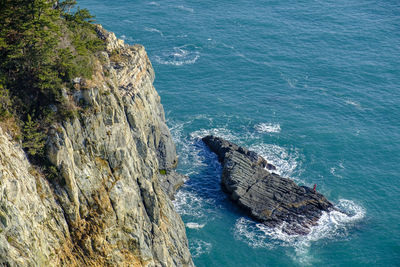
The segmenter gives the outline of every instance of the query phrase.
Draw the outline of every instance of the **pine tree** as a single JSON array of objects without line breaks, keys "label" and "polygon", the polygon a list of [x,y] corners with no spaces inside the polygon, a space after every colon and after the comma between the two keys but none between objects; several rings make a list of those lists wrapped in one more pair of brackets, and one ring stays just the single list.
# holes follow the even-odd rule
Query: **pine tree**
[{"label": "pine tree", "polygon": [[[54,67],[54,51],[57,45],[58,39],[60,32],[57,22],[59,19],[59,11],[53,8],[53,2],[45,0],[2,0],[0,15],[0,23],[5,26],[0,29],[0,57],[1,55],[0,71],[7,77],[8,87],[18,89],[12,92],[22,98],[22,102],[28,103],[31,102],[40,106],[46,101],[52,101],[57,98],[58,87],[60,87],[60,80]],[[29,110],[36,107],[28,107]]]},{"label": "pine tree", "polygon": [[39,129],[38,123],[33,121],[30,115],[29,114],[23,128],[24,139],[22,144],[24,149],[27,151],[28,155],[33,156],[41,156],[44,154],[45,136],[42,132],[38,131],[38,127]]},{"label": "pine tree", "polygon": [[[12,118],[22,134],[23,147],[33,160],[39,165],[46,161],[44,155],[45,133],[47,128],[55,121],[61,121],[75,115],[73,105],[68,105],[66,98],[62,97],[60,88],[69,88],[73,77],[81,77],[90,78],[93,73],[94,52],[104,50],[106,44],[97,36],[90,13],[85,9],[74,8],[77,0],[0,0],[0,118]],[[57,113],[51,106],[57,106]]]},{"label": "pine tree", "polygon": [[56,6],[57,9],[62,10],[60,11],[64,14],[71,14],[72,7],[73,8],[76,4],[76,0],[65,0],[61,2],[58,2],[56,5]]}]

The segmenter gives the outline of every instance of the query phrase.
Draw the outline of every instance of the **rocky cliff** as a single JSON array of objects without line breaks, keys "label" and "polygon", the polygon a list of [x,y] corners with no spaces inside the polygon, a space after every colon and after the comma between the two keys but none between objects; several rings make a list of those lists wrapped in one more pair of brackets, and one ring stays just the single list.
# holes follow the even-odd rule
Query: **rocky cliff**
[{"label": "rocky cliff", "polygon": [[202,139],[209,148],[216,154],[223,167],[221,182],[222,187],[229,195],[232,200],[249,212],[252,217],[270,227],[282,227],[282,231],[291,234],[307,234],[311,231],[311,226],[316,225],[323,211],[328,212],[334,208],[332,204],[321,194],[305,186],[299,186],[290,179],[282,177],[272,171],[276,168],[267,162],[266,160],[253,151],[248,150],[221,138],[211,136],[207,136]]},{"label": "rocky cliff", "polygon": [[143,47],[139,45],[131,46],[125,44],[114,35],[98,27],[97,32],[107,43],[107,51],[99,52],[95,66],[95,74],[91,80],[75,78],[73,90],[65,90],[63,96],[78,112],[74,118],[54,125],[49,129],[46,147],[48,160],[56,167],[58,176],[50,180],[43,176],[40,169],[30,165],[19,143],[14,142],[0,127],[0,265],[13,266],[193,266],[183,222],[174,209],[170,198],[178,186],[183,183],[183,178],[172,170],[177,164],[175,147],[166,124],[159,96],[153,87],[154,71]]}]

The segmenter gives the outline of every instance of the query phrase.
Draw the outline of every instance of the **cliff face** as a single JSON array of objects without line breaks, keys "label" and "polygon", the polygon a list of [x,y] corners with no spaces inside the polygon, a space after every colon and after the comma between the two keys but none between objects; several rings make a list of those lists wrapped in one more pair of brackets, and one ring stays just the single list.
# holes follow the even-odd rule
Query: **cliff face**
[{"label": "cliff face", "polygon": [[99,55],[93,80],[75,79],[74,91],[63,93],[71,105],[77,106],[78,117],[60,124],[54,124],[49,131],[47,145],[47,157],[57,168],[60,175],[52,181],[47,181],[27,160],[20,146],[11,142],[5,133],[0,130],[0,264],[8,264],[12,266],[51,265],[168,266],[193,266],[187,243],[184,225],[176,212],[168,195],[182,182],[182,177],[171,170],[178,164],[175,148],[165,121],[160,99],[152,84],[154,79],[154,71],[143,47],[138,45],[132,46],[127,45],[99,27],[97,32],[107,43],[107,50]]}]

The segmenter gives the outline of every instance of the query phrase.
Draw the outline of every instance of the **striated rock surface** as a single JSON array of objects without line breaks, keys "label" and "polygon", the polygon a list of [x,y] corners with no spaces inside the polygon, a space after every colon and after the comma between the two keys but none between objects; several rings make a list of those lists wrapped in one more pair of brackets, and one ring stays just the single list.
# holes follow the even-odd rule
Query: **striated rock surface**
[{"label": "striated rock surface", "polygon": [[175,200],[174,196],[176,192],[184,183],[187,178],[187,176],[180,174],[173,170],[169,170],[165,172],[165,174],[159,176],[159,179],[161,187],[171,200]]},{"label": "striated rock surface", "polygon": [[139,45],[129,46],[99,26],[97,32],[107,43],[107,50],[99,54],[95,74],[91,80],[74,79],[74,92],[64,92],[64,97],[78,109],[78,116],[61,124],[54,124],[48,133],[47,148],[48,159],[58,170],[59,176],[48,182],[39,171],[30,165],[20,145],[13,143],[7,135],[0,130],[0,265],[11,266],[193,266],[183,222],[176,212],[170,199],[175,191],[183,182],[183,177],[172,170],[178,163],[174,144],[164,118],[164,113],[159,96],[153,87],[154,71],[143,47]]},{"label": "striated rock surface", "polygon": [[59,252],[64,250],[66,254],[71,245],[70,241],[71,239],[70,232],[61,207],[58,204],[54,196],[50,185],[34,167],[30,165],[20,145],[13,143],[10,137],[0,128],[0,266],[38,266],[59,265],[62,257],[55,257]]},{"label": "striated rock surface", "polygon": [[218,137],[211,136],[207,136],[202,139],[207,146],[216,154],[223,167],[221,183],[222,187],[229,195],[232,200],[249,212],[252,217],[270,227],[281,227],[284,232],[291,234],[306,234],[310,231],[310,227],[317,224],[317,221],[324,211],[327,212],[333,209],[333,205],[321,194],[305,186],[299,186],[291,180],[280,176],[267,170],[275,170],[274,166],[270,164],[263,158],[256,153],[251,151]]}]

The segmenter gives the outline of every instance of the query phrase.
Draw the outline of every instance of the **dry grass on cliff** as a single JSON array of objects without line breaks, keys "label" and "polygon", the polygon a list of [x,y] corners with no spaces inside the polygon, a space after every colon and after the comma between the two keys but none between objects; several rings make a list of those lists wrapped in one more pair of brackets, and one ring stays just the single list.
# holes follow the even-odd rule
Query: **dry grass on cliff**
[{"label": "dry grass on cliff", "polygon": [[[104,187],[99,190],[93,196],[94,203],[84,218],[81,219],[77,225],[71,226],[70,237],[59,250],[57,254],[59,258],[59,266],[88,266],[92,267],[103,266],[115,266],[116,259],[113,259],[112,255],[117,249],[120,253],[120,256],[123,257],[123,264],[119,266],[135,267],[144,266],[145,262],[141,259],[139,250],[136,243],[129,246],[121,241],[114,244],[109,243],[106,239],[106,226],[104,221],[114,212],[109,198],[107,189]],[[130,247],[129,251],[126,247]]]},{"label": "dry grass on cliff", "polygon": [[14,116],[10,116],[8,117],[2,118],[0,121],[0,126],[3,130],[5,132],[11,136],[13,140],[18,141],[22,138],[22,134],[21,129],[18,124],[15,117]]}]

